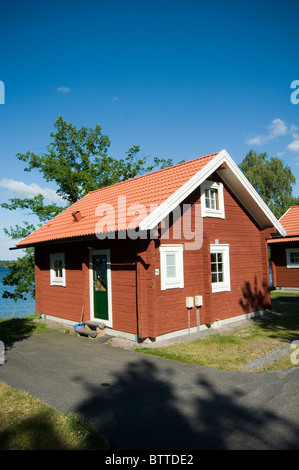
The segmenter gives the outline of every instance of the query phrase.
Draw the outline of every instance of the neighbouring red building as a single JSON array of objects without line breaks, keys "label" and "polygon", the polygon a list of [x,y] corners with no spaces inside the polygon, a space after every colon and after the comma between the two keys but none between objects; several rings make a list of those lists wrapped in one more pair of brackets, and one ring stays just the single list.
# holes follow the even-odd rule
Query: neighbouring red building
[{"label": "neighbouring red building", "polygon": [[286,235],[283,228],[225,150],[91,192],[17,244],[17,248],[35,247],[36,312],[50,318],[73,324],[91,319],[105,323],[108,334],[122,336],[136,340],[159,339],[195,331],[198,327],[197,308],[187,310],[186,303],[197,296],[201,305],[199,319],[201,329],[224,322],[237,320],[262,311],[270,305],[267,239],[274,230],[281,236]]},{"label": "neighbouring red building", "polygon": [[271,251],[271,257],[272,279],[273,287],[284,289],[299,289],[299,206],[297,205],[289,208],[279,221],[286,231],[286,237],[282,237],[274,238],[268,241]]}]

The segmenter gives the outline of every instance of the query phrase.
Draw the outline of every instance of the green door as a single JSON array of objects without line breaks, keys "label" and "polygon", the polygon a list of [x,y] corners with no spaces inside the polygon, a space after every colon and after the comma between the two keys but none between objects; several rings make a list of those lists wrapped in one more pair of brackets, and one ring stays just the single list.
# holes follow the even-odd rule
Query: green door
[{"label": "green door", "polygon": [[107,270],[107,254],[101,254],[97,255],[93,255],[92,259],[93,265],[93,282],[94,304],[94,317],[99,319],[108,320],[108,293]]}]

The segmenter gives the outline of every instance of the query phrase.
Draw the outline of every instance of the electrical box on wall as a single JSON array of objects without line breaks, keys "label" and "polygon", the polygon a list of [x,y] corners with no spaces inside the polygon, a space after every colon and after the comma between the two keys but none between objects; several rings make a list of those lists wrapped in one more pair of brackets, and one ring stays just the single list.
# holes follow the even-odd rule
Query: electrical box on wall
[{"label": "electrical box on wall", "polygon": [[186,297],[186,305],[187,309],[195,307],[194,306],[194,304],[193,297]]},{"label": "electrical box on wall", "polygon": [[195,303],[196,307],[201,307],[203,304],[202,296],[195,296]]}]

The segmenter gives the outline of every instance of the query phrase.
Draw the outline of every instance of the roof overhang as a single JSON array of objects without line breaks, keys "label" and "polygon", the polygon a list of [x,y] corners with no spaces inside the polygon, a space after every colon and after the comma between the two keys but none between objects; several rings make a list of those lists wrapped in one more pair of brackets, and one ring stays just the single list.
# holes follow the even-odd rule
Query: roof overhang
[{"label": "roof overhang", "polygon": [[198,187],[225,163],[225,167],[220,170],[220,174],[221,178],[251,216],[262,229],[274,227],[281,236],[286,236],[286,231],[260,196],[229,155],[226,150],[222,150],[208,163],[192,177],[182,186],[144,219],[143,219],[139,225],[140,230],[150,230],[155,228],[158,224],[193,192]]}]

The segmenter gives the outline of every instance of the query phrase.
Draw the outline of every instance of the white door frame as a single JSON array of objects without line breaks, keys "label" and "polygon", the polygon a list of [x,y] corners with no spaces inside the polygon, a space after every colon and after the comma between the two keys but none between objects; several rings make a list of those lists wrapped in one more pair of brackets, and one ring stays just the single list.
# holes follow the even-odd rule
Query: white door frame
[{"label": "white door frame", "polygon": [[[102,323],[112,328],[113,321],[112,323],[112,307],[111,274],[111,269],[110,252],[109,248],[104,250],[90,250],[89,255],[89,275],[90,297],[90,320],[97,320]],[[107,276],[108,298],[108,320],[104,320],[95,318],[94,313],[94,301],[93,278],[93,269],[92,256],[97,255],[101,255],[103,254],[107,255]]]}]

